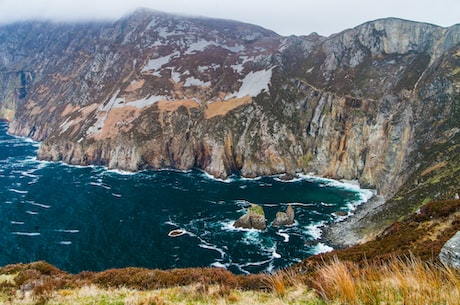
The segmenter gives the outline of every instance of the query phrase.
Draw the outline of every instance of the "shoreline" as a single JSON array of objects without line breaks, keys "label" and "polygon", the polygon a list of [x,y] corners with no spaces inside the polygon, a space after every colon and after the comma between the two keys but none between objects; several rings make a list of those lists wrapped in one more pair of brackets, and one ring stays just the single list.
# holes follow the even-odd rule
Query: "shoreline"
[{"label": "shoreline", "polygon": [[369,237],[360,233],[361,229],[365,228],[368,221],[366,218],[371,215],[375,214],[385,202],[384,198],[380,195],[374,194],[368,201],[358,206],[352,215],[342,221],[323,227],[323,233],[321,239],[322,242],[336,249],[341,249],[350,247],[368,241]]}]

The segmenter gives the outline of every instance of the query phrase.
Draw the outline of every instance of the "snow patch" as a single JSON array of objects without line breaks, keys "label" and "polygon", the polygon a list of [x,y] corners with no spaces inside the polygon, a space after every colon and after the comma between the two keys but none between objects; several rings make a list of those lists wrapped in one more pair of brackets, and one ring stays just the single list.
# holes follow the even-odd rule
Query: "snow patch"
[{"label": "snow patch", "polygon": [[141,71],[142,72],[152,71],[156,71],[160,69],[165,65],[169,63],[172,59],[180,55],[180,52],[175,52],[171,54],[166,56],[154,59],[149,60],[149,61],[144,67]]},{"label": "snow patch", "polygon": [[178,72],[174,71],[171,73],[171,77],[173,81],[177,84],[181,81],[181,78],[182,74]]},{"label": "snow patch", "polygon": [[184,86],[186,87],[195,86],[199,87],[199,86],[203,87],[207,87],[211,86],[211,82],[204,82],[201,80],[194,77],[190,77],[186,79]]},{"label": "snow patch", "polygon": [[236,92],[226,97],[226,99],[237,98],[241,98],[247,96],[255,97],[263,91],[268,91],[272,76],[272,72],[273,68],[266,70],[261,70],[256,72],[252,72],[248,73],[242,81],[242,84],[238,92]]},{"label": "snow patch", "polygon": [[214,45],[215,47],[216,43],[214,42],[212,42],[204,40],[200,40],[200,41],[190,44],[189,48],[188,49],[185,53],[187,55],[193,54],[195,53],[204,51],[207,47]]}]

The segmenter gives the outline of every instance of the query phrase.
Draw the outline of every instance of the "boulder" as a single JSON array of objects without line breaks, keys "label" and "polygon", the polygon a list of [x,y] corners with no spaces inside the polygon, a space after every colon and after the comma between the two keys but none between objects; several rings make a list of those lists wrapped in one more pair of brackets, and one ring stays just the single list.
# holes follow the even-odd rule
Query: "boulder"
[{"label": "boulder", "polygon": [[286,212],[279,212],[276,214],[276,218],[273,223],[273,226],[288,226],[294,224],[295,220],[295,214],[294,210],[291,205],[289,205],[286,210]]},{"label": "boulder", "polygon": [[449,240],[447,242],[443,247],[439,255],[441,262],[446,265],[453,268],[460,269],[460,231]]},{"label": "boulder", "polygon": [[233,226],[237,228],[264,230],[266,229],[266,221],[264,212],[262,207],[258,205],[252,204],[245,215],[241,216],[239,219],[234,222]]}]

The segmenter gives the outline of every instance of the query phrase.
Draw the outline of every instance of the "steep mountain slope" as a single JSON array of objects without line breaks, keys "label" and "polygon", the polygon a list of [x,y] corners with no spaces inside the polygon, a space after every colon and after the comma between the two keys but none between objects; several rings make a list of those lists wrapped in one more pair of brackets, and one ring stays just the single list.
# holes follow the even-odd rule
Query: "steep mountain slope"
[{"label": "steep mountain slope", "polygon": [[[39,153],[40,159],[62,161],[74,164],[98,164],[129,170],[170,167],[180,169],[200,168],[220,178],[236,172],[249,176],[280,173],[310,172],[338,179],[357,179],[363,185],[377,189],[386,199],[390,198],[422,168],[426,167],[431,146],[443,143],[448,147],[458,144],[460,95],[460,25],[447,28],[396,19],[377,20],[326,38],[315,35],[296,37],[283,37],[259,27],[231,21],[182,17],[142,10],[115,23],[75,24],[58,24],[37,22],[8,25],[0,28],[0,116],[11,121],[10,132],[43,141]],[[451,197],[458,190],[453,187],[439,190],[440,197]]]}]

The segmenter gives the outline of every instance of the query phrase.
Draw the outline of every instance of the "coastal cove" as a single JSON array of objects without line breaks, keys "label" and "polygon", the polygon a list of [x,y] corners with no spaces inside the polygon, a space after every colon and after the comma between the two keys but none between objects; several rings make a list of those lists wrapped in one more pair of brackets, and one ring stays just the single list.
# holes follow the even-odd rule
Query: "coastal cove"
[{"label": "coastal cove", "polygon": [[[372,195],[372,191],[359,189],[357,185],[303,175],[294,180],[284,181],[277,176],[249,179],[234,176],[222,181],[197,170],[184,172],[169,170],[129,173],[93,166],[71,166],[61,163],[38,161],[35,156],[40,143],[6,134],[8,123],[0,122],[0,206],[1,240],[0,265],[45,260],[61,269],[74,273],[85,270],[94,271],[131,266],[164,269],[190,267],[223,267],[236,273],[270,272],[293,264],[311,255],[332,249],[321,241],[321,227],[340,221],[352,213],[357,206],[367,201]],[[251,203],[263,206],[269,227],[265,231],[234,229],[232,223],[244,213]],[[289,204],[295,209],[296,223],[288,227],[276,227],[270,226],[277,212],[285,210]]]}]

